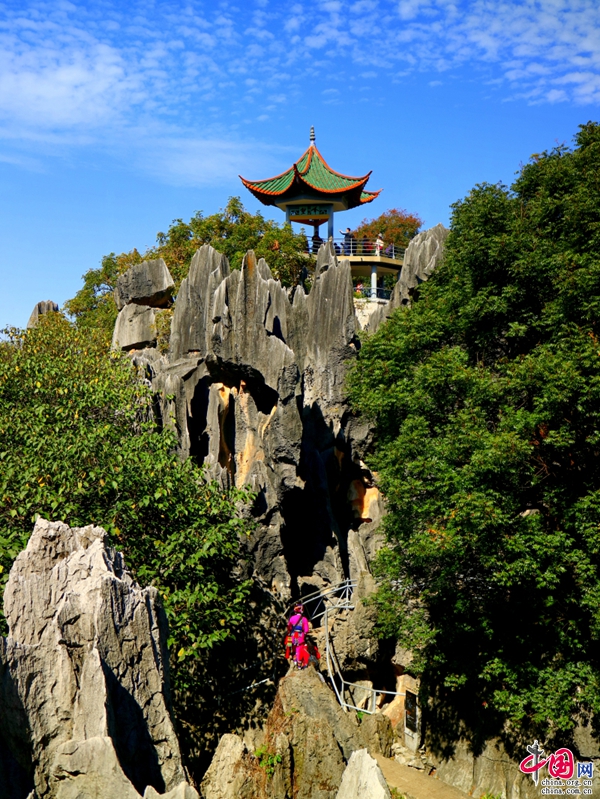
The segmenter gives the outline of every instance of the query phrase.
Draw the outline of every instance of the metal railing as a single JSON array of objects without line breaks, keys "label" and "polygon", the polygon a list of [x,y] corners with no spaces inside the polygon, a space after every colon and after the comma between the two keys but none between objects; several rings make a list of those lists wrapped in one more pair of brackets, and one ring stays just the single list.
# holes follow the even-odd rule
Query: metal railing
[{"label": "metal railing", "polygon": [[304,596],[290,604],[285,614],[289,617],[296,604],[300,603],[304,606],[305,614],[314,627],[316,623],[321,620],[327,609],[347,608],[354,589],[357,585],[356,581],[346,580],[324,591],[316,591],[310,594]]},{"label": "metal railing", "polygon": [[392,292],[392,290],[377,287],[374,291],[370,286],[360,285],[353,288],[356,299],[366,298],[364,299],[371,299],[373,298],[389,300]]},{"label": "metal railing", "polygon": [[[401,261],[403,259],[406,248],[397,245],[384,242],[383,247],[379,249],[376,240],[358,239],[353,239],[348,241],[343,238],[333,238],[332,241],[336,254],[342,257],[373,256],[379,256]],[[316,255],[320,246],[326,240],[320,239],[308,238],[305,252]]]},{"label": "metal railing", "polygon": [[[405,693],[381,690],[345,680],[330,636],[329,621],[329,615],[344,610],[352,611],[355,607],[352,598],[357,581],[346,580],[323,592],[318,591],[300,598],[307,614],[314,627],[316,621],[322,621],[324,630],[326,663],[330,681],[339,702],[346,713],[350,709],[369,714],[377,712],[379,699],[384,696],[394,697]],[[358,705],[354,695],[359,690],[364,696]],[[290,606],[288,614],[294,607]]]}]

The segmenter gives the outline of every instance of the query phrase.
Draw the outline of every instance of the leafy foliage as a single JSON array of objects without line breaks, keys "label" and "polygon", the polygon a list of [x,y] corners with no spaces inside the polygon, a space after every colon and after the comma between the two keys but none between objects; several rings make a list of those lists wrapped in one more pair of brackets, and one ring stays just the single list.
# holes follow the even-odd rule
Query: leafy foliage
[{"label": "leafy foliage", "polygon": [[264,744],[255,752],[255,756],[259,761],[259,765],[265,772],[268,778],[272,778],[276,770],[276,766],[282,762],[282,755],[278,753],[274,753],[269,750],[266,744]]},{"label": "leafy foliage", "polygon": [[88,270],[83,277],[84,284],[73,299],[69,300],[65,303],[65,311],[75,319],[80,329],[100,329],[112,334],[118,312],[113,294],[118,276],[126,271],[130,266],[142,262],[143,258],[135,248],[130,253],[123,253],[117,256],[113,253],[102,258],[101,268]]},{"label": "leafy foliage", "polygon": [[393,244],[399,247],[406,247],[411,239],[418,233],[422,221],[417,215],[409,213],[402,209],[389,209],[378,217],[370,220],[364,219],[353,233],[357,240],[364,238],[371,242],[375,241],[379,233],[381,232],[386,245]]},{"label": "leafy foliage", "polygon": [[247,526],[236,511],[236,503],[249,499],[243,491],[223,492],[217,484],[205,482],[202,472],[191,460],[181,461],[176,454],[176,438],[169,431],[157,432],[153,421],[151,392],[140,382],[126,357],[108,353],[107,338],[102,332],[77,330],[58,313],[43,316],[37,328],[24,332],[12,331],[0,345],[0,564],[4,586],[12,560],[26,544],[37,514],[76,526],[94,523],[106,528],[114,544],[124,551],[128,563],[142,584],[155,584],[162,596],[170,625],[170,645],[177,661],[174,677],[177,690],[187,689],[191,678],[188,666],[206,650],[229,638],[244,618],[244,605],[250,586],[237,575],[240,536]]},{"label": "leafy foliage", "polygon": [[462,718],[481,719],[483,710],[500,730],[506,718],[522,730],[567,737],[579,712],[600,713],[600,284],[600,126],[590,123],[581,127],[574,150],[562,146],[538,156],[522,168],[512,188],[479,184],[463,201],[455,203],[445,262],[424,286],[411,310],[399,309],[382,329],[366,340],[350,382],[355,406],[375,421],[377,446],[372,461],[389,504],[386,528],[390,546],[378,560],[382,584],[377,599],[381,631],[397,636],[415,650],[414,670],[422,674],[425,690],[454,704]]},{"label": "leafy foliage", "polygon": [[85,286],[64,307],[76,320],[79,327],[99,327],[112,332],[117,313],[113,292],[118,277],[132,265],[148,259],[163,258],[173,276],[176,292],[188,272],[192,257],[202,244],[207,243],[226,255],[232,268],[239,269],[247,249],[253,249],[258,257],[266,260],[274,276],[287,286],[295,285],[305,261],[306,236],[293,233],[290,225],[280,225],[263,217],[260,213],[252,214],[246,211],[239,197],[231,197],[222,212],[205,217],[199,211],[187,223],[180,219],[174,220],[166,233],[158,232],[156,245],[141,255],[136,249],[119,255],[111,254],[103,258],[100,269],[89,270],[83,277]]}]

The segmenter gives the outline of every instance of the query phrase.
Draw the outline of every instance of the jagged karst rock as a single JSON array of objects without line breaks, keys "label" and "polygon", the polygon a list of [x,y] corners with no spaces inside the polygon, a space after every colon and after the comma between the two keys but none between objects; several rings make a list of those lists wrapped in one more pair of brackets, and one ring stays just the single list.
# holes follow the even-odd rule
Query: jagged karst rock
[{"label": "jagged karst rock", "polygon": [[242,738],[234,734],[224,734],[221,739],[208,769],[202,781],[201,791],[204,799],[252,799],[257,796],[258,787],[252,777],[255,771],[250,754]]},{"label": "jagged karst rock", "polygon": [[[280,682],[275,702],[265,725],[262,762],[250,752],[239,736],[231,735],[223,737],[201,787],[202,797],[208,799],[275,799],[335,799],[347,764],[353,752],[365,748],[389,756],[391,750],[389,742],[382,745],[382,739],[392,742],[388,719],[381,716],[370,724],[360,724],[354,715],[344,713],[331,690],[319,678],[311,666],[304,672],[292,672]],[[385,727],[387,734],[380,732]]]},{"label": "jagged karst rock", "polygon": [[112,342],[112,348],[125,350],[138,349],[154,346],[157,340],[156,312],[154,308],[133,304],[128,304],[120,311],[116,321]]},{"label": "jagged karst rock", "polygon": [[450,231],[440,223],[434,227],[420,233],[411,240],[405,252],[403,265],[399,281],[395,285],[388,304],[377,309],[369,319],[366,328],[373,333],[378,327],[398,306],[410,304],[412,294],[421,282],[427,281],[438,265],[443,257],[444,251],[444,244]]},{"label": "jagged karst rock", "polygon": [[44,301],[38,302],[34,308],[27,323],[27,329],[35,327],[38,323],[40,316],[52,312],[59,312],[59,305],[51,300]]},{"label": "jagged karst rock", "polygon": [[209,351],[213,320],[212,308],[216,289],[230,273],[229,263],[226,257],[208,245],[203,245],[195,254],[192,259],[188,276],[183,280],[177,296],[171,330],[170,355],[172,362],[185,357],[190,353],[205,358]]},{"label": "jagged karst rock", "polygon": [[[360,588],[355,595],[357,599],[354,611],[341,611],[332,620],[332,626],[329,635],[341,667],[344,671],[353,675],[352,681],[369,678],[368,665],[377,661],[380,642],[374,631],[375,611],[373,607],[366,607],[358,600],[358,596],[361,592]],[[363,588],[364,595],[369,592]],[[374,582],[370,592],[374,590]]]},{"label": "jagged karst rock", "polygon": [[278,281],[274,281],[264,260],[257,262],[253,252],[249,252],[243,261],[241,270],[234,271],[218,288],[215,294],[211,345],[213,357],[221,369],[237,372],[241,376],[264,383],[265,389],[276,392],[283,403],[294,396],[299,375],[294,353],[286,343],[288,328],[287,311],[291,310],[285,293]]},{"label": "jagged karst rock", "polygon": [[409,299],[411,290],[429,278],[437,266],[443,256],[444,246],[449,230],[440,223],[434,227],[420,233],[411,240],[404,256],[404,262],[399,283],[398,290],[401,295],[402,299]]},{"label": "jagged karst rock", "polygon": [[[337,260],[331,245],[323,245],[318,256],[315,278],[309,295],[298,286],[291,297],[273,277],[266,263],[248,252],[240,270],[231,271],[226,257],[205,244],[194,254],[188,275],[183,281],[174,307],[168,356],[156,358],[150,349],[135,353],[136,364],[142,364],[160,400],[162,423],[177,430],[182,457],[191,456],[206,465],[209,475],[226,485],[247,486],[258,495],[253,512],[261,525],[249,542],[255,572],[267,587],[286,599],[304,577],[317,587],[333,583],[368,569],[366,554],[381,543],[373,533],[381,517],[382,505],[374,481],[362,461],[361,436],[368,435],[368,429],[350,431],[352,420],[344,386],[346,371],[358,348],[349,263]],[[156,340],[152,316],[142,318],[134,305],[125,305],[118,318],[113,339],[114,346],[137,351]]]},{"label": "jagged karst rock", "polygon": [[354,309],[350,264],[348,260],[337,261],[330,243],[323,246],[319,252],[313,285],[306,301],[308,316],[308,328],[305,334],[306,350],[303,363],[304,385],[304,406],[309,407],[315,404],[319,406],[325,424],[330,425],[334,436],[338,434],[341,425],[340,410],[348,405],[344,382],[349,360],[355,357],[357,346],[357,324]]},{"label": "jagged karst rock", "polygon": [[[34,799],[106,799],[138,799],[149,785],[161,795],[166,791],[183,791],[186,786],[178,743],[169,713],[168,656],[166,649],[166,620],[155,588],[139,589],[127,571],[121,555],[105,545],[105,530],[92,526],[72,529],[62,523],[38,519],[26,549],[15,559],[5,591],[4,608],[11,635],[0,642],[0,763],[18,764],[0,785],[1,799],[23,799],[34,786]],[[194,797],[196,791],[171,794]]]},{"label": "jagged karst rock", "polygon": [[188,784],[186,783],[180,783],[178,786],[163,794],[157,793],[155,789],[150,786],[147,788],[142,799],[199,799],[197,791]]},{"label": "jagged karst rock", "polygon": [[120,310],[130,303],[159,308],[169,307],[171,300],[174,282],[170,273],[163,259],[159,258],[140,263],[132,266],[123,274],[118,277],[114,295],[116,306]]},{"label": "jagged karst rock", "polygon": [[391,799],[391,794],[380,768],[375,759],[371,757],[366,749],[354,751],[343,774],[341,785],[336,799],[384,799]]},{"label": "jagged karst rock", "polygon": [[[349,577],[359,581],[361,596],[373,588],[368,564],[383,541],[378,529],[384,508],[375,477],[364,463],[372,436],[368,425],[356,419],[350,407],[345,386],[347,372],[359,349],[349,261],[338,259],[330,244],[321,246],[309,294],[300,285],[289,293],[274,279],[266,263],[248,252],[239,270],[231,270],[226,258],[206,244],[195,253],[174,305],[168,354],[159,354],[155,347],[142,349],[144,334],[130,335],[126,340],[120,332],[121,320],[137,306],[127,304],[121,312],[114,334],[115,343],[127,350],[154,390],[161,423],[177,432],[181,457],[192,457],[206,467],[208,476],[226,486],[249,487],[256,497],[249,513],[257,524],[244,543],[249,558],[245,573],[254,576],[256,607],[269,608],[267,616],[253,621],[253,629],[274,624],[272,609],[278,605],[281,612],[293,596],[332,586]],[[375,680],[380,654],[366,629],[364,646],[346,635],[347,652],[356,679]],[[273,668],[257,676],[250,653],[256,651],[256,637],[249,632],[243,651],[253,675],[247,685],[272,676]],[[280,635],[276,624],[264,630],[264,642],[273,640],[280,653]],[[271,642],[268,655],[261,653],[261,662],[276,664],[277,655]],[[223,694],[232,689],[223,685]]]}]

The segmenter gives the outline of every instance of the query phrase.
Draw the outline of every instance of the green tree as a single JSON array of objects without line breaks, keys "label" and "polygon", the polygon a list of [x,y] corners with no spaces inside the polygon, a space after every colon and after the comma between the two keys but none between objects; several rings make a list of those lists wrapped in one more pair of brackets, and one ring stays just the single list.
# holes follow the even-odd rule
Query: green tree
[{"label": "green tree", "polygon": [[260,213],[252,214],[245,209],[239,197],[232,197],[221,212],[205,217],[199,211],[187,223],[180,219],[174,220],[166,233],[158,232],[156,245],[140,255],[136,249],[119,255],[111,254],[103,258],[101,268],[89,270],[83,277],[84,285],[75,296],[65,304],[65,309],[81,327],[97,326],[112,332],[117,311],[113,296],[117,278],[132,265],[148,259],[164,258],[175,282],[175,294],[188,272],[192,257],[202,244],[207,243],[226,255],[233,269],[240,269],[246,250],[253,249],[258,257],[266,260],[274,276],[286,286],[295,285],[306,262],[305,250],[306,238],[302,233],[296,235],[289,224],[281,225],[266,219]]},{"label": "green tree", "polygon": [[381,587],[377,599],[381,631],[398,637],[417,655],[412,667],[422,675],[424,690],[455,709],[455,723],[469,721],[473,735],[499,731],[508,719],[514,730],[567,740],[579,713],[600,714],[600,258],[600,126],[590,123],[581,127],[573,150],[562,146],[534,157],[520,172],[512,188],[482,184],[454,206],[445,259],[410,310],[400,308],[383,328],[365,341],[350,381],[354,405],[376,423],[376,447],[372,458],[390,509],[385,523],[389,546],[378,559]]},{"label": "green tree", "polygon": [[232,636],[245,617],[244,607],[250,584],[239,576],[240,541],[250,526],[240,518],[236,505],[249,499],[243,491],[224,492],[217,484],[206,481],[200,468],[190,459],[181,462],[176,453],[176,439],[169,431],[158,432],[153,421],[151,392],[136,377],[127,357],[107,353],[107,337],[100,331],[78,330],[59,314],[48,314],[31,331],[12,331],[0,345],[0,569],[3,588],[13,559],[26,544],[37,514],[75,526],[93,523],[104,527],[142,584],[154,584],[160,591],[170,624],[170,645],[173,655],[175,688],[181,693],[189,689],[195,662],[206,651]]},{"label": "green tree", "polygon": [[407,247],[409,242],[418,232],[422,224],[422,220],[416,214],[411,214],[404,210],[394,208],[386,211],[378,217],[370,220],[364,219],[353,233],[357,240],[364,238],[373,243],[380,232],[386,245],[393,244],[401,248]]},{"label": "green tree", "polygon": [[130,253],[123,253],[117,256],[113,253],[103,257],[100,268],[88,270],[83,277],[84,284],[74,297],[65,303],[65,309],[76,321],[79,328],[83,330],[96,328],[110,334],[113,330],[118,312],[113,293],[118,276],[127,270],[132,265],[139,263],[144,259],[135,248]]}]

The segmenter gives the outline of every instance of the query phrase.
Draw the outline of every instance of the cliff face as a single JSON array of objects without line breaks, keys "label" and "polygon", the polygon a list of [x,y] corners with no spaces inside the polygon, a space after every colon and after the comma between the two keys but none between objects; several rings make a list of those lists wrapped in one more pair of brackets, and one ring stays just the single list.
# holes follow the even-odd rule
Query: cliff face
[{"label": "cliff face", "polygon": [[241,270],[231,271],[226,258],[205,244],[195,255],[187,278],[183,281],[173,310],[169,351],[161,354],[152,344],[156,343],[155,306],[164,303],[168,276],[154,264],[152,269],[160,276],[154,293],[147,278],[151,271],[146,263],[133,267],[121,278],[116,292],[121,308],[112,343],[133,354],[135,363],[143,368],[158,397],[162,424],[176,426],[182,457],[193,457],[206,465],[210,475],[226,485],[247,486],[257,495],[252,512],[259,525],[250,545],[254,574],[264,587],[286,602],[295,590],[304,593],[368,572],[367,564],[380,542],[376,533],[383,505],[373,477],[362,461],[371,431],[351,415],[344,389],[345,374],[359,347],[349,262],[339,262],[327,244],[321,248],[311,289],[307,295],[301,286],[289,293],[273,278],[266,263],[248,252]]},{"label": "cliff face", "polygon": [[[257,526],[246,545],[257,594],[256,607],[285,608],[292,596],[305,595],[350,578],[357,581],[356,596],[364,596],[374,589],[369,565],[383,541],[379,528],[384,506],[375,479],[363,461],[373,435],[368,424],[352,415],[345,388],[345,376],[360,347],[349,261],[338,259],[328,243],[319,250],[310,289],[285,290],[273,277],[266,263],[249,251],[240,270],[231,270],[226,258],[206,244],[197,251],[173,306],[168,349],[156,338],[157,308],[165,306],[169,277],[163,263],[133,265],[119,280],[115,295],[120,308],[112,345],[128,352],[154,390],[161,424],[176,429],[182,457],[194,457],[222,485],[248,486],[257,497],[250,512]],[[375,680],[388,657],[373,634],[373,614],[364,609],[336,627],[333,636],[342,667],[356,680]],[[273,674],[281,667],[277,620],[262,611],[248,624],[252,635],[244,641],[244,672],[231,678],[241,688]],[[425,236],[420,246],[406,254],[418,261],[422,247],[431,249],[431,236]],[[249,697],[244,713],[253,714]],[[267,632],[276,645],[262,637]]]},{"label": "cliff face", "polygon": [[192,799],[198,794],[186,783],[177,740],[169,713],[168,657],[166,646],[166,619],[154,588],[140,589],[131,578],[120,554],[106,546],[104,529],[92,526],[73,529],[62,523],[38,519],[26,549],[16,558],[4,594],[4,609],[10,632],[8,639],[0,638],[0,799],[104,799],[117,796],[121,799],[148,799],[164,795]]}]

